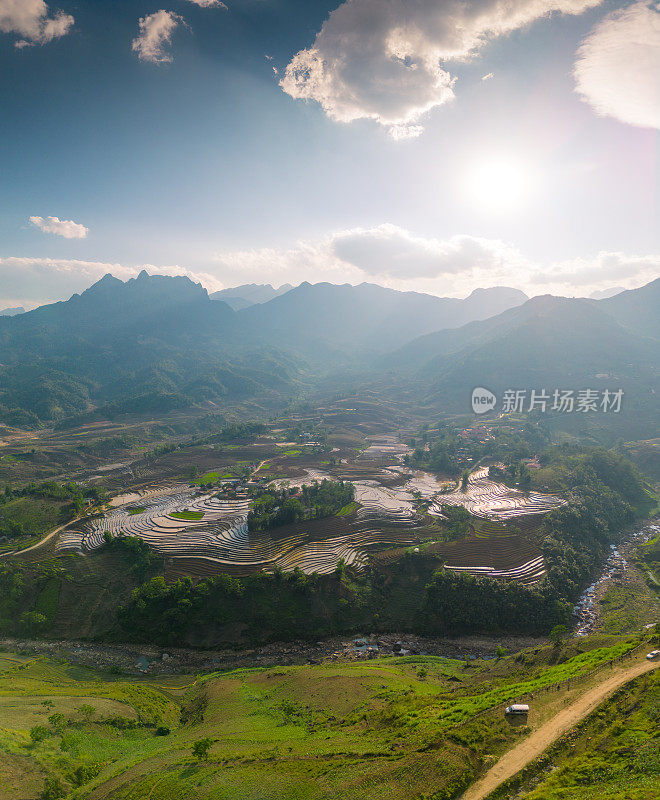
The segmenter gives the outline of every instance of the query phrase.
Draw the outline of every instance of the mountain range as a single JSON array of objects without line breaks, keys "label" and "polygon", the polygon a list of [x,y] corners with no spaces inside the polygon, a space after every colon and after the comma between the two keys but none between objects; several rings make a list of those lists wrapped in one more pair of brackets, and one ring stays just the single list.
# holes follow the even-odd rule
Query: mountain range
[{"label": "mountain range", "polygon": [[[466,410],[466,397],[477,384],[498,392],[508,388],[575,388],[624,385],[645,408],[654,403],[658,369],[660,281],[603,300],[544,297],[527,298],[520,290],[503,287],[477,290],[463,300],[393,290],[370,284],[360,286],[304,283],[296,288],[259,286],[236,287],[241,293],[209,296],[205,289],[184,277],[150,276],[145,272],[126,283],[108,274],[80,295],[18,315],[0,317],[0,421],[17,426],[48,424],[91,413],[158,412],[192,404],[234,402],[257,398],[262,402],[280,404],[315,386],[324,375],[358,373],[361,379],[415,394],[423,404],[448,410]],[[226,301],[240,297],[251,305],[236,310]]]},{"label": "mountain range", "polygon": [[294,287],[290,284],[285,284],[276,289],[269,284],[245,284],[239,286],[225,289],[215,292],[210,295],[211,299],[221,300],[226,303],[233,309],[237,311],[248,307],[252,305],[265,303],[273,299],[278,296],[287,292]]}]

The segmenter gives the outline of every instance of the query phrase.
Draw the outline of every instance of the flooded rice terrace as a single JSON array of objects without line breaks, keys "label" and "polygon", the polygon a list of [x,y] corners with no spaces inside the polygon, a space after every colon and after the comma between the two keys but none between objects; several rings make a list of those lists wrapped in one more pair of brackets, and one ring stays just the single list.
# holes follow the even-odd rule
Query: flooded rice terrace
[{"label": "flooded rice terrace", "polygon": [[[440,504],[464,505],[473,515],[495,520],[547,512],[564,502],[550,495],[525,494],[488,479],[487,469],[474,471],[464,492],[426,472],[408,469],[400,462],[408,448],[389,436],[376,440],[352,462],[342,461],[331,474],[318,469],[307,469],[298,477],[273,481],[273,485],[296,487],[329,478],[343,478],[355,484],[356,513],[297,523],[266,531],[248,531],[247,517],[251,502],[247,496],[229,499],[216,490],[207,491],[181,483],[164,484],[114,497],[105,515],[89,519],[63,531],[57,544],[60,551],[87,553],[102,547],[107,536],[133,535],[141,538],[160,554],[182,565],[194,560],[197,570],[213,573],[247,574],[260,570],[299,568],[307,573],[331,573],[340,559],[359,568],[367,563],[370,551],[392,547],[407,547],[419,542],[422,531],[428,539],[428,524],[416,509],[416,497],[430,502],[429,514],[441,515]],[[509,570],[499,571],[481,561],[473,566],[455,566],[479,574],[491,574],[506,577],[539,577],[544,571],[542,560],[526,554]]]}]

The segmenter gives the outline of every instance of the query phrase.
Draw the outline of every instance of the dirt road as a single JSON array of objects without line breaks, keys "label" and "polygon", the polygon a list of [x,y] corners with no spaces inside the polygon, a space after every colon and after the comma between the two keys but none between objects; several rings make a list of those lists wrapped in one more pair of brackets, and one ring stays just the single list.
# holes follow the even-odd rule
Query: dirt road
[{"label": "dirt road", "polygon": [[16,551],[11,551],[6,553],[0,554],[0,557],[15,556],[23,554],[32,551],[41,547],[53,538],[65,528],[75,522],[80,520],[82,518],[78,517],[61,525],[53,530],[38,542],[24,549]]},{"label": "dirt road", "polygon": [[509,751],[480,779],[462,795],[461,800],[483,800],[501,784],[524,768],[528,764],[539,756],[556,740],[596,708],[599,704],[620,687],[642,674],[660,666],[660,662],[651,662],[644,660],[612,676],[573,701],[570,706],[561,711]]}]

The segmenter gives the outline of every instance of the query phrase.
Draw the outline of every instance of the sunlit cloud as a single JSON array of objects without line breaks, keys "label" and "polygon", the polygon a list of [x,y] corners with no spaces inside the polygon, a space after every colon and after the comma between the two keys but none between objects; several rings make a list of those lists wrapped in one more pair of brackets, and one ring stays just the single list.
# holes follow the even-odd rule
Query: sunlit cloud
[{"label": "sunlit cloud", "polygon": [[228,6],[220,0],[187,0],[190,2],[200,7],[205,8],[220,8],[228,11]]},{"label": "sunlit cloud", "polygon": [[185,25],[184,19],[179,15],[170,11],[160,10],[139,19],[139,34],[132,42],[132,50],[137,53],[139,60],[154,63],[171,63],[173,58],[167,49],[171,44],[173,32],[181,24]]},{"label": "sunlit cloud", "polygon": [[[371,119],[392,130],[393,137],[401,139],[420,134],[419,121],[427,111],[452,101],[456,80],[451,65],[475,59],[487,43],[553,13],[579,14],[600,4],[603,0],[514,0],[505,3],[500,0],[477,0],[468,4],[460,0],[448,0],[440,4],[435,0],[347,0],[331,13],[319,31],[312,46],[297,53],[288,65],[279,86],[292,98],[317,101],[329,117],[337,122]],[[415,132],[402,135],[407,129]]]},{"label": "sunlit cloud", "polygon": [[9,34],[15,34],[22,37],[15,42],[16,48],[23,48],[32,45],[42,45],[64,36],[69,32],[74,23],[74,17],[59,10],[51,13],[44,0],[0,0],[0,31]]},{"label": "sunlit cloud", "polygon": [[635,288],[660,276],[660,254],[627,254],[619,252],[600,252],[593,256],[548,263],[542,263],[528,257],[512,244],[501,240],[462,235],[440,238],[418,234],[388,223],[379,226],[341,230],[316,240],[300,241],[287,248],[260,248],[220,252],[211,257],[203,269],[178,265],[136,265],[68,259],[14,257],[0,258],[0,307],[15,305],[31,306],[68,298],[73,292],[81,292],[108,272],[124,280],[136,277],[143,268],[153,275],[184,275],[211,291],[246,283],[297,284],[303,281],[359,284],[367,281],[403,291],[420,291],[441,296],[464,297],[478,287],[508,286],[520,289],[529,295],[550,294],[569,296],[586,296],[612,287]]},{"label": "sunlit cloud", "polygon": [[300,241],[293,247],[285,249],[266,248],[219,253],[213,258],[218,270],[218,278],[229,285],[252,282],[269,282],[274,284],[325,281],[356,284],[367,281],[406,291],[422,291],[443,296],[467,296],[474,288],[504,285],[520,288],[530,295],[547,293],[570,296],[581,296],[616,285],[633,288],[654,279],[660,274],[660,253],[642,256],[603,252],[591,257],[546,264],[530,259],[511,243],[466,235],[438,238],[419,235],[392,224],[383,224],[372,228],[356,228],[336,232],[316,241]]},{"label": "sunlit cloud", "polygon": [[589,33],[578,51],[574,72],[577,92],[600,115],[613,117],[625,123],[643,127],[660,128],[660,3],[643,0],[610,14]]},{"label": "sunlit cloud", "polygon": [[29,216],[30,223],[45,233],[52,234],[68,239],[81,239],[86,237],[90,230],[83,225],[70,220],[61,220],[57,217],[53,216],[44,217],[38,216]]}]

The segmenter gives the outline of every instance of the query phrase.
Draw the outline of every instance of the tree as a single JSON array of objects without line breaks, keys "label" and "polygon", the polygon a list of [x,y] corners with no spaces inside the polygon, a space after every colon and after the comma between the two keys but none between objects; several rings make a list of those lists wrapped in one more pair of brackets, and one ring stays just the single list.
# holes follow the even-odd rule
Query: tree
[{"label": "tree", "polygon": [[568,630],[565,625],[560,624],[553,627],[549,634],[549,638],[553,645],[557,648],[561,647],[562,643],[568,636]]},{"label": "tree", "polygon": [[64,714],[57,712],[48,717],[48,721],[55,733],[60,734],[63,732],[66,726],[67,720]]},{"label": "tree", "polygon": [[65,796],[67,792],[59,779],[49,775],[45,780],[45,785],[40,795],[40,800],[59,800]]},{"label": "tree", "polygon": [[462,475],[460,487],[462,491],[466,491],[468,487],[469,481],[469,474],[470,476],[469,470],[465,470]]},{"label": "tree", "polygon": [[78,709],[78,711],[85,721],[89,722],[96,713],[96,709],[89,704],[82,704]]},{"label": "tree", "polygon": [[507,649],[501,645],[498,645],[496,649],[495,653],[497,660],[499,660],[506,655]]},{"label": "tree", "polygon": [[41,631],[45,626],[47,622],[46,616],[36,611],[30,611],[24,613],[21,617],[21,623],[25,630],[30,635],[34,635]]},{"label": "tree", "polygon": [[209,752],[214,740],[208,738],[201,739],[194,742],[192,750],[193,756],[200,761],[207,761],[209,757]]},{"label": "tree", "polygon": [[42,725],[36,725],[31,728],[29,733],[32,743],[35,744],[45,740],[50,734],[48,728]]}]

